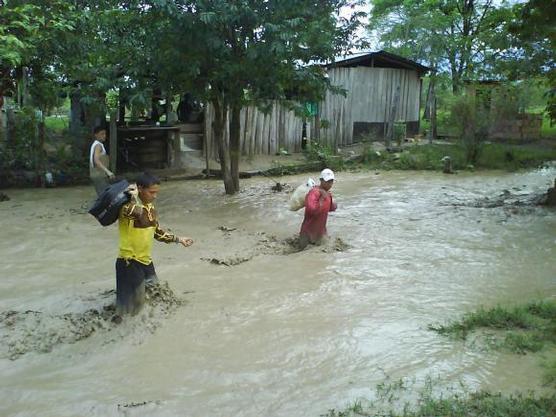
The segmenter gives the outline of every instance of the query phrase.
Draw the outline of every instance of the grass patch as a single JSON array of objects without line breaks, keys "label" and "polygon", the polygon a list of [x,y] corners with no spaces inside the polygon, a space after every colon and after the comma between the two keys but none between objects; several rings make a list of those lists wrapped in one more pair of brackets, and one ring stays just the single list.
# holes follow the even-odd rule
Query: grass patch
[{"label": "grass patch", "polygon": [[46,116],[45,119],[45,127],[52,130],[56,132],[61,132],[67,129],[68,129],[69,123],[68,117],[64,116]]},{"label": "grass patch", "polygon": [[[400,403],[398,395],[392,395],[385,398],[380,391],[381,387],[377,388],[377,398],[376,402],[368,401],[358,400],[341,411],[331,410],[320,417],[357,417],[361,416],[374,417],[469,417],[543,417],[556,415],[556,395],[537,397],[533,393],[523,394],[503,395],[499,393],[494,394],[488,391],[451,393],[447,396],[445,392],[433,396],[433,389],[432,385],[428,385],[417,394],[417,401]],[[392,387],[388,392],[399,392],[400,387]],[[407,390],[405,383],[400,389]]]},{"label": "grass patch", "polygon": [[546,138],[552,139],[556,139],[556,123],[552,123],[547,115],[543,114],[543,119],[541,127],[541,137]]},{"label": "grass patch", "polygon": [[544,368],[545,370],[543,380],[544,384],[556,387],[556,360],[549,360],[544,363]]},{"label": "grass patch", "polygon": [[470,332],[481,328],[511,331],[518,330],[526,333],[507,333],[505,345],[512,351],[537,351],[541,349],[544,342],[555,343],[556,317],[556,301],[548,300],[546,301],[536,301],[531,303],[510,308],[499,306],[489,309],[482,308],[477,311],[466,314],[461,320],[442,325],[429,325],[429,329],[443,335],[450,335],[456,338],[465,339]]},{"label": "grass patch", "polygon": [[[539,352],[549,345],[554,347],[556,343],[556,300],[543,300],[508,308],[500,306],[489,309],[482,308],[477,311],[466,314],[461,320],[442,325],[429,325],[428,329],[443,335],[450,336],[464,341],[471,332],[480,329],[487,329],[503,331],[504,335],[493,339],[490,345],[496,349],[503,350],[518,354],[525,354],[529,352]],[[556,387],[556,360],[543,364],[546,383]]]},{"label": "grass patch", "polygon": [[522,145],[490,144],[483,144],[477,165],[482,168],[493,169],[502,169],[512,171],[524,168],[528,168],[537,167],[547,161],[556,160],[556,147],[543,148],[539,147]]},{"label": "grass patch", "polygon": [[[476,168],[489,169],[498,169],[512,171],[520,169],[537,167],[549,161],[556,160],[556,147],[543,147],[532,145],[519,145],[484,143],[480,145],[479,156],[475,166],[470,166],[466,161],[466,148],[460,143],[455,144],[426,144],[407,147],[399,152],[376,151],[370,145],[365,147],[357,164],[362,167],[371,169],[424,170],[442,171],[443,165],[442,158],[446,156],[451,157],[453,170],[463,170]],[[338,168],[351,166],[349,161],[342,164],[333,164]],[[322,163],[330,162],[331,155],[327,155]]]}]

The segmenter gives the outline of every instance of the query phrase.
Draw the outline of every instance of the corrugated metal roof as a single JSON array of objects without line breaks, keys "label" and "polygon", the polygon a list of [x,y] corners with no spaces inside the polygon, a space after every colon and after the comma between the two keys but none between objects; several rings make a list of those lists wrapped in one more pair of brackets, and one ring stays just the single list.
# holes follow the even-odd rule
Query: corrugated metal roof
[{"label": "corrugated metal roof", "polygon": [[408,59],[382,50],[377,52],[363,52],[351,55],[347,57],[325,65],[327,68],[364,66],[371,67],[402,68],[415,70],[420,73],[426,73],[432,69],[428,67]]}]

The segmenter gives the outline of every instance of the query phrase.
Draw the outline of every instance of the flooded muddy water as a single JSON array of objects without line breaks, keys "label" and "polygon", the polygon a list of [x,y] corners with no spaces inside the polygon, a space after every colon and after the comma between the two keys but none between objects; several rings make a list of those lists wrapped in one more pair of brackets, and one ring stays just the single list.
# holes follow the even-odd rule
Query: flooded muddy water
[{"label": "flooded muddy water", "polygon": [[[94,192],[91,187],[7,191],[11,200],[0,203],[0,219],[2,227],[0,297],[0,416],[79,416],[242,416],[318,416],[360,397],[371,397],[374,386],[388,378],[438,378],[447,385],[462,382],[470,388],[509,392],[532,389],[541,390],[541,355],[512,356],[441,336],[426,328],[479,308],[556,296],[556,212],[552,209],[514,203],[545,191],[556,178],[556,168],[523,173],[483,173],[444,175],[438,173],[388,172],[339,173],[333,190],[339,209],[329,217],[328,227],[331,238],[327,245],[296,252],[290,245],[302,222],[302,212],[287,211],[287,192],[273,192],[268,178],[243,179],[241,194],[225,197],[220,181],[164,182],[158,204],[162,224],[196,241],[191,248],[155,243],[153,255],[159,278],[169,284],[142,313],[119,324],[112,321],[109,309],[114,297],[114,262],[117,251],[117,227],[101,227],[85,212]],[[295,189],[308,175],[279,178]],[[496,198],[502,204],[483,204]]]}]

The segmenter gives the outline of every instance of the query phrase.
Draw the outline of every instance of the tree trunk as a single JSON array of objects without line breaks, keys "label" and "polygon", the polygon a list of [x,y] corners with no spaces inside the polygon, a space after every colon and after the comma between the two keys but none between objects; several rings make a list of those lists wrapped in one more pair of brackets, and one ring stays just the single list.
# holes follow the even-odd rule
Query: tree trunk
[{"label": "tree trunk", "polygon": [[117,139],[117,110],[113,110],[110,112],[109,141],[109,147],[110,151],[109,156],[109,167],[112,172],[116,174],[117,168],[117,153],[118,148]]},{"label": "tree trunk", "polygon": [[433,140],[437,138],[437,125],[436,121],[437,109],[436,103],[435,80],[435,76],[432,76],[430,80],[428,98],[426,105],[428,112],[429,117],[430,125],[428,133],[428,141],[432,144]]},{"label": "tree trunk", "polygon": [[41,179],[41,184],[45,179],[44,175],[46,170],[45,163],[44,151],[45,139],[45,126],[44,117],[41,113],[41,118],[38,122],[38,145],[36,150],[35,159],[35,168],[37,177]]},{"label": "tree trunk", "polygon": [[229,148],[224,136],[224,130],[226,118],[226,109],[218,99],[214,99],[212,102],[214,108],[215,114],[213,125],[214,136],[218,145],[218,150],[222,175],[226,194],[234,194],[235,192],[234,186],[230,170],[230,161]]},{"label": "tree trunk", "polygon": [[230,149],[231,171],[231,175],[234,187],[234,192],[239,192],[239,170],[240,148],[240,116],[241,108],[236,104],[231,107],[231,115],[229,124],[230,128]]},{"label": "tree trunk", "polygon": [[88,142],[84,136],[84,126],[85,118],[83,106],[81,103],[81,93],[78,89],[71,91],[70,98],[70,117],[69,126],[70,134],[73,140],[74,146],[74,153],[82,155],[87,155]]}]

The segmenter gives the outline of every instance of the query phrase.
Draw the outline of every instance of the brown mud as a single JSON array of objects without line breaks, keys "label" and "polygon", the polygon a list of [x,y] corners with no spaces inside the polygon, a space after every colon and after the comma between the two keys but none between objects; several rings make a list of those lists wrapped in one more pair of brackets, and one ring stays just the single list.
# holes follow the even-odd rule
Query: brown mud
[{"label": "brown mud", "polygon": [[[288,255],[299,252],[299,237],[296,236],[284,239],[280,239],[274,235],[263,232],[254,233],[225,226],[219,226],[217,229],[222,231],[225,238],[233,238],[235,243],[231,249],[219,248],[219,255],[204,257],[200,259],[215,265],[228,266],[236,266],[242,264],[251,260],[258,256],[271,255]],[[347,251],[351,247],[339,237],[332,239],[326,239],[319,245],[310,245],[304,250],[309,253],[315,251],[329,253]],[[241,241],[247,242],[240,245]]]},{"label": "brown mud", "polygon": [[[73,313],[53,314],[34,310],[19,311],[11,310],[0,313],[0,358],[7,358],[14,360],[30,352],[46,353],[50,352],[57,346],[63,344],[71,344],[87,338],[98,332],[109,332],[122,322],[122,318],[117,315],[114,302],[115,290],[110,290],[95,296],[95,302],[99,307],[89,309],[83,312]],[[182,299],[176,296],[167,283],[157,284],[146,287],[146,303],[141,313],[145,318],[143,326],[152,332],[160,325],[159,320],[168,316],[186,302]]]},{"label": "brown mud", "polygon": [[529,214],[534,207],[543,206],[550,206],[549,202],[551,189],[546,193],[541,193],[537,192],[533,193],[525,191],[518,187],[513,187],[515,188],[502,190],[498,195],[491,197],[485,197],[473,201],[461,203],[452,203],[448,205],[456,207],[491,208],[501,208],[507,210],[512,214]]}]

